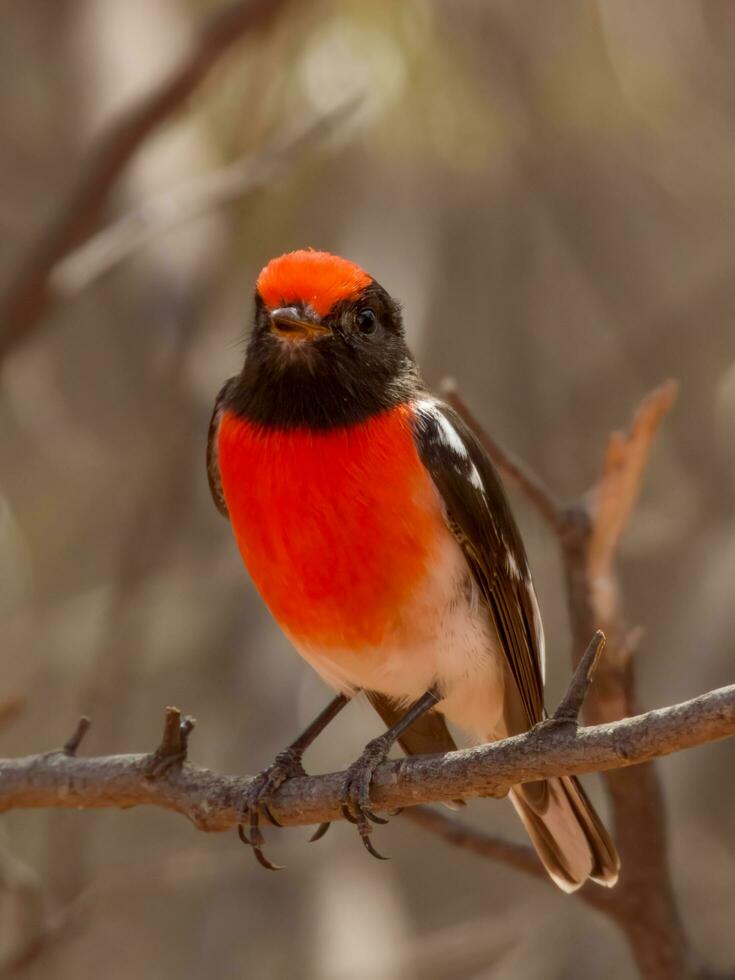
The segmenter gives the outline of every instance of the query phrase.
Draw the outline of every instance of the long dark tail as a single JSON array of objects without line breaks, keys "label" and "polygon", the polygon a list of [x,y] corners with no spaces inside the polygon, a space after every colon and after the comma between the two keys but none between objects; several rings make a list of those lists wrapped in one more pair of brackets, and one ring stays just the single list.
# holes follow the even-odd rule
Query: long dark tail
[{"label": "long dark tail", "polygon": [[588,878],[611,888],[617,881],[620,862],[615,846],[576,777],[561,777],[537,783],[518,786],[511,790],[511,799],[547,871],[556,884],[567,893],[578,889]]}]

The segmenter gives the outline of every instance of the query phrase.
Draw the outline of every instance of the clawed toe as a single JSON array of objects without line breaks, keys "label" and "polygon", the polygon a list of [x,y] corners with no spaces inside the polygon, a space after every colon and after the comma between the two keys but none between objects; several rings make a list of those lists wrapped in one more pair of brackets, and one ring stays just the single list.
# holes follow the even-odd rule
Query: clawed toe
[{"label": "clawed toe", "polygon": [[260,807],[267,817],[269,821],[274,827],[281,828],[284,826],[276,819],[267,803],[265,801],[261,801]]},{"label": "clawed toe", "polygon": [[381,860],[388,859],[376,850],[371,839],[371,823],[383,825],[388,823],[387,819],[376,815],[370,805],[370,786],[375,769],[386,758],[388,747],[381,739],[376,739],[368,745],[360,758],[348,769],[344,783],[341,810],[345,819],[357,826],[360,837],[367,851],[374,857]]},{"label": "clawed toe", "polygon": [[324,822],[319,825],[317,829],[310,837],[308,842],[312,843],[317,841],[321,839],[327,832],[331,826],[331,822]]},{"label": "clawed toe", "polygon": [[260,847],[253,846],[253,854],[260,865],[267,870],[276,871],[284,870],[284,866],[273,863],[267,858]]},{"label": "clawed toe", "polygon": [[241,841],[252,848],[254,856],[260,865],[268,870],[274,871],[283,870],[283,866],[271,862],[265,855],[262,849],[262,834],[257,826],[254,829],[251,824],[251,837],[246,832],[243,824],[238,825],[238,834]]},{"label": "clawed toe", "polygon": [[345,802],[340,803],[340,808],[343,818],[348,822],[357,825],[358,821],[356,817],[351,812],[349,804]]},{"label": "clawed toe", "polygon": [[[287,779],[304,774],[300,758],[293,748],[280,754],[271,766],[261,772],[251,783],[242,807],[243,820],[238,826],[238,834],[241,841],[252,849],[254,856],[261,866],[269,870],[282,870],[281,866],[273,863],[264,854],[263,847],[265,842],[260,823],[263,816],[274,827],[282,826],[273,813],[270,804],[270,797]],[[370,786],[375,770],[386,757],[391,743],[380,737],[369,743],[362,755],[347,771],[343,787],[341,810],[344,819],[356,826],[365,849],[376,859],[387,860],[374,846],[371,839],[372,824],[384,825],[389,822],[387,818],[377,815],[372,808],[370,798]],[[310,838],[310,842],[319,841],[326,833],[330,825],[327,821],[319,825]]]},{"label": "clawed toe", "polygon": [[377,816],[373,811],[365,807],[363,810],[364,815],[371,821],[376,824],[381,825],[385,825],[389,823],[389,819]]},{"label": "clawed toe", "polygon": [[369,835],[363,835],[361,832],[361,837],[364,847],[372,857],[382,861],[389,860],[389,858],[378,851],[374,846]]},{"label": "clawed toe", "polygon": [[301,775],[305,775],[299,756],[288,750],[279,754],[271,766],[261,772],[253,781],[247,793],[242,810],[243,817],[247,816],[247,830],[244,822],[238,825],[238,834],[241,841],[252,848],[256,860],[267,870],[282,870],[282,866],[273,863],[265,855],[262,849],[265,842],[260,825],[261,813],[273,826],[281,828],[281,824],[274,815],[269,805],[269,798],[286,780]]}]

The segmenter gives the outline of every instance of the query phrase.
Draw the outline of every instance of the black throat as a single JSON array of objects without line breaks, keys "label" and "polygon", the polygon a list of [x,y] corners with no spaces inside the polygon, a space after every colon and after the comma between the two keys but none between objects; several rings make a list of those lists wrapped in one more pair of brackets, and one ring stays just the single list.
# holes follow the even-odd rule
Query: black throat
[{"label": "black throat", "polygon": [[394,325],[388,316],[389,310],[383,310],[381,332],[378,338],[365,338],[346,328],[349,308],[337,308],[325,321],[333,328],[330,336],[307,342],[285,342],[271,332],[267,312],[257,298],[255,322],[241,374],[231,381],[223,406],[244,419],[264,426],[283,429],[302,427],[323,430],[356,424],[410,400],[424,389],[416,365],[405,343],[399,321]]}]

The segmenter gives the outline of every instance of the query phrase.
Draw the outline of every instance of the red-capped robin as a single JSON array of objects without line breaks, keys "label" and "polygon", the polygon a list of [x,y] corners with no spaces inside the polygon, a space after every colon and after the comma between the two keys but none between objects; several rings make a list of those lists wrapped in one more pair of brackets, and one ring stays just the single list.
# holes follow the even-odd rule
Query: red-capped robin
[{"label": "red-capped robin", "polygon": [[[225,383],[216,401],[208,443],[208,473],[214,501],[231,523],[244,563],[271,613],[301,655],[339,693],[309,728],[256,779],[248,796],[249,832],[240,833],[266,867],[273,867],[263,854],[259,814],[267,811],[269,795],[286,779],[302,772],[301,753],[356,693],[363,690],[389,727],[348,770],[344,789],[345,815],[357,823],[365,846],[377,857],[370,839],[370,791],[371,775],[397,740],[408,753],[444,752],[455,746],[444,719],[483,743],[526,731],[544,718],[544,635],[525,550],[495,469],[481,445],[457,414],[429,392],[405,343],[400,307],[373,278],[353,263],[325,252],[305,250],[279,256],[264,267],[257,281],[254,323],[242,372]],[[573,891],[589,878],[611,887],[618,877],[619,860],[612,841],[575,777],[565,777],[515,786],[509,795],[549,875],[564,891]]]}]

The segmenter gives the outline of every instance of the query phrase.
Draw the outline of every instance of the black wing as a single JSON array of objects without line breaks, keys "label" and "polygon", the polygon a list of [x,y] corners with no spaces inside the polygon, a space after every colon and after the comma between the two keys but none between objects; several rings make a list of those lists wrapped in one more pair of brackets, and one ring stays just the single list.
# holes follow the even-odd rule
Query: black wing
[{"label": "black wing", "polygon": [[544,644],[541,622],[524,547],[497,473],[481,444],[453,409],[441,402],[428,399],[417,404],[415,429],[418,451],[444,503],[447,522],[464,553],[501,641],[510,671],[516,683],[520,700],[506,697],[506,719],[511,735],[526,730],[543,718]]},{"label": "black wing", "polygon": [[208,431],[207,450],[207,472],[210,490],[214,503],[218,510],[223,516],[228,517],[228,512],[220,478],[217,443],[220,423],[227,399],[233,386],[237,383],[237,378],[232,377],[228,380],[217,395]]}]

